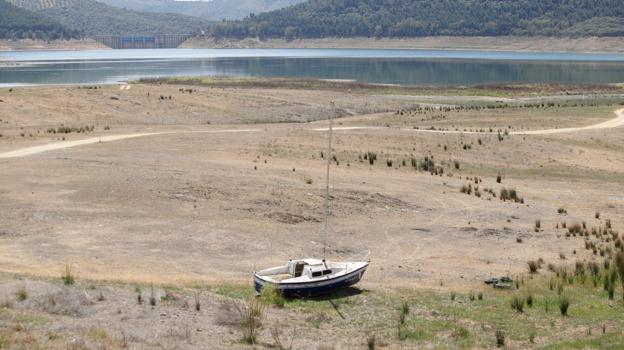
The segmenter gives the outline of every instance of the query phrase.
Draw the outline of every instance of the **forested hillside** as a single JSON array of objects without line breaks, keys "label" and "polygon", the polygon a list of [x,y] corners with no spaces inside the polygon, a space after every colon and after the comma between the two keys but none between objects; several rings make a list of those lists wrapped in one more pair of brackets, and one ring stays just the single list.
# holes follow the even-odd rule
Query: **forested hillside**
[{"label": "forested hillside", "polygon": [[201,1],[153,0],[99,0],[108,5],[140,11],[149,12],[162,12],[175,13],[199,17],[209,20],[218,21],[225,19],[241,19],[253,13],[257,14],[282,8],[303,2],[304,0],[223,0]]},{"label": "forested hillside", "polygon": [[448,35],[455,36],[544,35],[548,36],[571,35],[590,35],[611,36],[624,35],[624,3],[620,0],[312,0],[298,5],[246,18],[241,21],[232,21],[214,25],[212,32],[215,37],[307,38],[338,37],[407,37]]},{"label": "forested hillside", "polygon": [[7,39],[21,39],[25,38],[49,40],[65,38],[66,39],[78,37],[80,33],[65,28],[59,23],[50,19],[27,10],[15,6],[3,0],[0,0],[0,38]]},{"label": "forested hillside", "polygon": [[88,36],[107,34],[150,34],[165,33],[170,34],[195,33],[208,27],[209,22],[199,18],[177,14],[163,13],[147,13],[123,9],[111,6],[91,0],[8,0],[15,5],[34,11],[38,14],[58,22],[68,28],[79,31]]}]

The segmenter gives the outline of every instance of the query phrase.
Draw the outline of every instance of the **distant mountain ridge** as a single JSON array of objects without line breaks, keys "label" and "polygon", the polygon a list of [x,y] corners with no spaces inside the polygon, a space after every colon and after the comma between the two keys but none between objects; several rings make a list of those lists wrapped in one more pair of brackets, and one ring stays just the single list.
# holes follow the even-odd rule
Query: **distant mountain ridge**
[{"label": "distant mountain ridge", "polygon": [[75,38],[79,36],[79,32],[67,29],[58,22],[28,10],[17,7],[3,0],[0,0],[0,38],[11,39],[25,39],[23,38],[50,40]]},{"label": "distant mountain ridge", "polygon": [[175,13],[198,17],[209,20],[219,21],[225,19],[240,19],[250,15],[279,9],[304,2],[306,0],[228,0],[194,1],[156,0],[99,0],[103,3],[113,6],[146,12],[161,12]]},{"label": "distant mountain ridge", "polygon": [[291,7],[248,17],[240,21],[231,21],[213,26],[212,33],[215,37],[225,37],[242,38],[249,37],[272,38],[376,37],[465,36],[532,35],[555,36],[624,36],[624,5],[622,0],[311,0]]},{"label": "distant mountain ridge", "polygon": [[210,25],[209,21],[195,17],[168,13],[149,13],[123,9],[111,6],[92,0],[7,0],[15,5],[57,22],[66,27],[79,32],[86,36],[102,35],[143,34],[168,34],[197,33]]}]

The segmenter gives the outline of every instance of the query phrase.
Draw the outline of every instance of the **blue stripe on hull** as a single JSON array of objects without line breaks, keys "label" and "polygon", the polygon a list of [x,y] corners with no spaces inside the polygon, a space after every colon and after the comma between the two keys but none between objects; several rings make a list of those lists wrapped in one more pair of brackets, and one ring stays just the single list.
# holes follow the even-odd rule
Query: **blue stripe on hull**
[{"label": "blue stripe on hull", "polygon": [[[337,290],[351,286],[359,282],[364,272],[359,270],[350,273],[354,275],[344,278],[341,278],[346,276],[337,277],[335,282],[318,286],[302,287],[299,288],[290,284],[288,289],[277,285],[274,287],[286,297],[290,298],[319,296],[333,292]],[[258,280],[254,278],[255,290],[260,294],[263,284],[258,281]]]}]

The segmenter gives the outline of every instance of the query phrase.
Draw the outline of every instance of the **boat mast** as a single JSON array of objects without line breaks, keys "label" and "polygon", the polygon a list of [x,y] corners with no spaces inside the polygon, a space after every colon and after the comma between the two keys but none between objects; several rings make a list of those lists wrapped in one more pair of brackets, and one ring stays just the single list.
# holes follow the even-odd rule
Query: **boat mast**
[{"label": "boat mast", "polygon": [[327,238],[328,230],[328,223],[330,212],[329,196],[330,172],[330,167],[332,158],[331,155],[332,134],[333,122],[333,115],[335,111],[335,102],[331,101],[330,103],[332,107],[329,116],[328,141],[328,146],[326,156],[326,179],[325,204],[324,227],[323,257],[323,261],[325,261],[326,257]]}]

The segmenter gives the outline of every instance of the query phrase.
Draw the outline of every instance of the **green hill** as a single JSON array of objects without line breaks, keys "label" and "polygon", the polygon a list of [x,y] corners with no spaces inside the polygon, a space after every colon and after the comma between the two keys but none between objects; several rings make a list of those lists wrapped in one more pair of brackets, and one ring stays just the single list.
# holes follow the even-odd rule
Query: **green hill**
[{"label": "green hill", "polygon": [[340,37],[384,37],[455,36],[545,35],[549,36],[572,35],[596,35],[600,36],[623,35],[624,6],[621,0],[311,0],[288,8],[248,17],[240,21],[230,21],[216,25],[211,29],[215,37],[307,38]]},{"label": "green hill", "polygon": [[38,14],[58,22],[68,28],[80,31],[88,36],[107,34],[159,34],[166,33],[170,34],[189,33],[194,33],[206,28],[210,22],[199,18],[177,14],[165,13],[147,13],[113,7],[93,0],[8,0],[15,5],[33,11]]},{"label": "green hill", "polygon": [[201,1],[150,0],[100,0],[100,2],[113,6],[147,12],[162,12],[175,13],[199,17],[209,20],[219,21],[223,19],[241,19],[253,13],[257,14],[282,8],[306,1],[304,0],[223,0]]},{"label": "green hill", "polygon": [[9,39],[20,39],[25,38],[51,40],[64,38],[68,39],[78,37],[80,33],[65,28],[59,23],[48,18],[24,9],[15,6],[3,0],[0,0],[0,38]]}]

